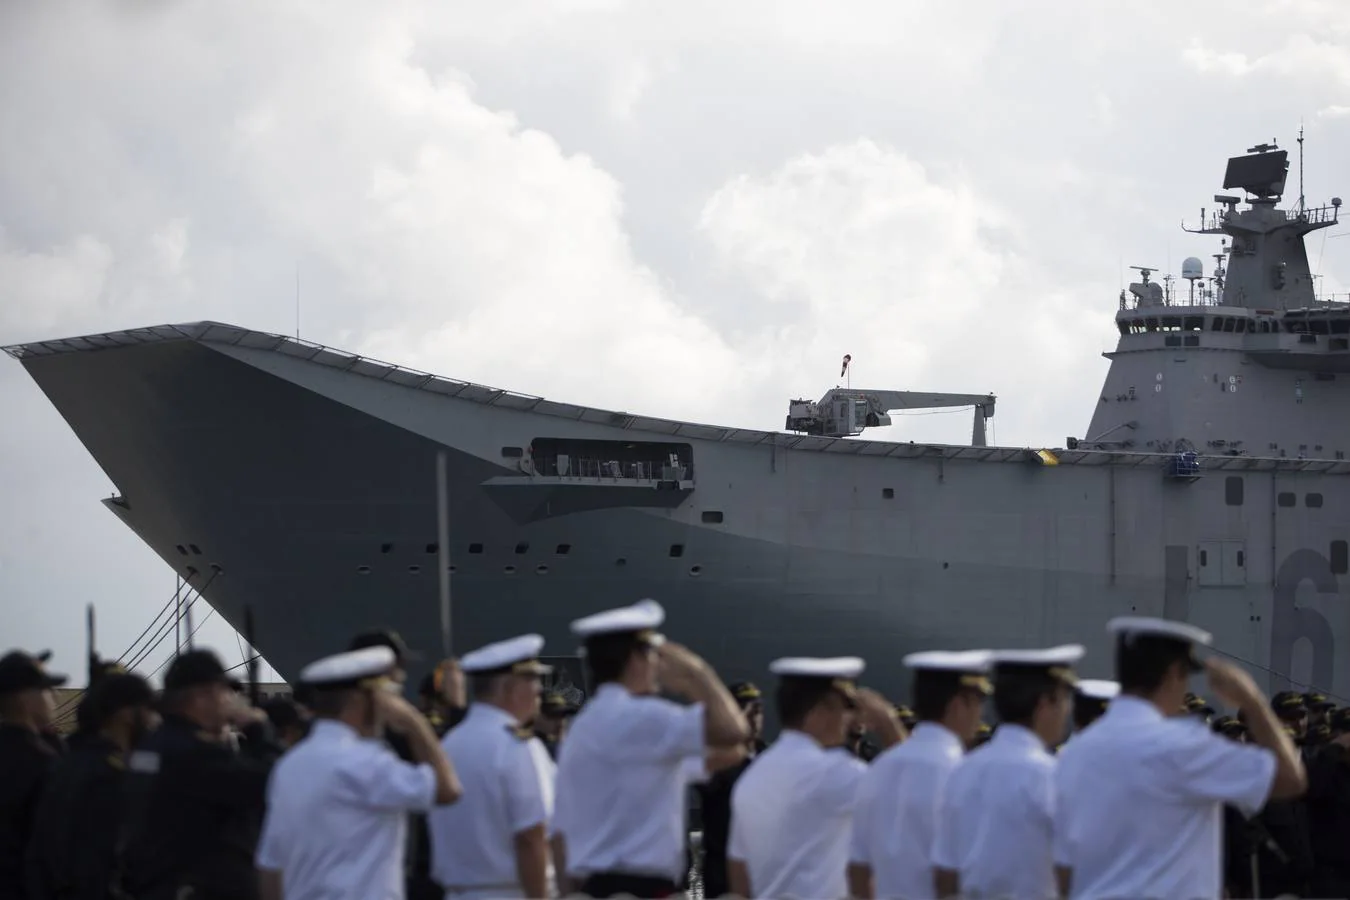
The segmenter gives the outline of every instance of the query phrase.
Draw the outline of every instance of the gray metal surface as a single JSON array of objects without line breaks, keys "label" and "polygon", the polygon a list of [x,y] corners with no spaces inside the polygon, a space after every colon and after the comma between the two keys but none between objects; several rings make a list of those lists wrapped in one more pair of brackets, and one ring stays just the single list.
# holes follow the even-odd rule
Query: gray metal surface
[{"label": "gray metal surface", "polygon": [[[1350,465],[1337,457],[1350,446],[1343,410],[1345,383],[1260,364],[1240,343],[1264,335],[1198,331],[1196,346],[1169,346],[1166,331],[1124,333],[1086,439],[1112,429],[1134,435],[1129,447],[1101,440],[1044,457],[1020,448],[947,447],[778,433],[667,421],[542,400],[392,367],[293,339],[209,322],[10,347],[122,493],[107,505],[238,628],[247,603],[255,608],[257,646],[285,677],[371,624],[390,624],[434,652],[439,630],[435,457],[447,449],[455,649],[531,628],[547,636],[550,655],[572,651],[565,624],[577,615],[651,595],[667,605],[669,633],[703,651],[727,678],[759,677],[775,655],[859,653],[869,660],[869,681],[891,692],[904,685],[899,656],[916,648],[1039,645],[1079,639],[1089,646],[1086,674],[1108,675],[1111,660],[1102,625],[1114,614],[1153,614],[1188,619],[1214,632],[1220,650],[1247,663],[1271,689],[1310,683],[1350,699],[1350,665],[1339,651],[1349,627],[1345,543],[1350,537]],[[533,455],[532,447],[584,439],[686,446],[690,459],[654,458],[639,464]],[[1171,477],[1178,446],[1200,451],[1198,477]],[[1186,307],[1200,317],[1293,307]],[[1173,309],[1127,306],[1117,316],[1173,316]],[[1334,354],[1330,330],[1321,346],[1304,344],[1310,356]]]}]

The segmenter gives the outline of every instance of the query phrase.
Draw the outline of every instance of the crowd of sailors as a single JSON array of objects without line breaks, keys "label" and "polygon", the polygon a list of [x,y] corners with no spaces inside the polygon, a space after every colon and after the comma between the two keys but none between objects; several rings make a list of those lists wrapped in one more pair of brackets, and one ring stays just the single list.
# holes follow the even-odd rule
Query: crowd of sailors
[{"label": "crowd of sailors", "polygon": [[[687,890],[691,862],[700,854],[703,895],[778,898],[1168,898],[1350,895],[1350,714],[1320,694],[1283,692],[1268,701],[1245,670],[1214,657],[1197,657],[1211,636],[1187,623],[1134,617],[1113,620],[1115,682],[1078,680],[1083,648],[911,653],[912,694],[900,705],[859,684],[866,666],[860,658],[784,658],[769,666],[779,737],[763,741],[765,693],[749,681],[726,685],[702,658],[662,636],[663,608],[646,601],[574,621],[595,692],[580,709],[540,688],[550,673],[537,634],[510,638],[443,662],[421,682],[417,706],[403,698],[410,650],[392,631],[366,634],[301,671],[294,697],[256,706],[214,653],[193,648],[174,659],[157,694],[143,677],[106,664],[94,667],[70,737],[55,734],[53,690],[66,679],[47,670],[47,654],[8,653],[0,668],[0,900],[234,900],[395,900],[589,896],[668,897]],[[1223,716],[1187,688],[1203,672],[1209,695],[1236,714]],[[701,846],[689,843],[690,791],[696,792]],[[991,699],[998,726],[983,723]]]}]

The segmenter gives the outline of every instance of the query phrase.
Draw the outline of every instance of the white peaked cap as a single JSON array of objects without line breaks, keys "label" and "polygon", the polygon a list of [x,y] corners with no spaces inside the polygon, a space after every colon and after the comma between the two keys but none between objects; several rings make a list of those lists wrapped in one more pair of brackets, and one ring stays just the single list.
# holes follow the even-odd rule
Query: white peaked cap
[{"label": "white peaked cap", "polygon": [[1085,654],[1085,649],[1082,645],[1072,644],[1045,649],[1033,650],[1001,650],[992,652],[994,665],[1004,664],[1036,666],[1071,666],[1081,660]]},{"label": "white peaked cap", "polygon": [[537,634],[527,634],[487,645],[464,655],[460,662],[461,670],[467,674],[505,670],[518,674],[546,674],[552,671],[552,667],[539,663],[537,658],[545,643],[544,638]]},{"label": "white peaked cap", "polygon": [[305,666],[300,673],[300,682],[318,686],[352,683],[389,674],[398,662],[394,650],[386,646],[373,646],[357,650],[344,652],[319,659]]},{"label": "white peaked cap", "polygon": [[1207,646],[1211,644],[1213,638],[1210,633],[1188,623],[1152,617],[1127,617],[1112,618],[1107,624],[1108,632],[1116,635],[1147,636],[1167,638]]},{"label": "white peaked cap", "polygon": [[976,673],[987,673],[993,662],[993,653],[987,650],[974,650],[970,651],[927,651],[912,653],[904,657],[902,661],[905,666],[911,669]]},{"label": "white peaked cap", "polygon": [[664,636],[654,632],[664,621],[665,616],[663,608],[655,600],[645,599],[630,606],[601,612],[573,621],[570,626],[573,634],[583,639],[614,633],[636,632],[651,646],[660,646],[664,641]]},{"label": "white peaked cap", "polygon": [[819,658],[797,657],[787,657],[773,661],[769,666],[769,671],[774,675],[803,677],[857,679],[865,669],[865,661],[857,657]]},{"label": "white peaked cap", "polygon": [[1120,686],[1118,682],[1107,680],[1084,679],[1079,681],[1076,687],[1079,694],[1091,699],[1102,700],[1112,700],[1120,693]]}]

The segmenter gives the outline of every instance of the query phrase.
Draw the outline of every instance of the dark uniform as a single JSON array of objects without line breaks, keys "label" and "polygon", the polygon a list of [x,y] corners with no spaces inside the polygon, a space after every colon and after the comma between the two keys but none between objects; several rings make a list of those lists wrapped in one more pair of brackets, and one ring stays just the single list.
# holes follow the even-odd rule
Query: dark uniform
[{"label": "dark uniform", "polygon": [[[720,897],[728,893],[727,857],[731,812],[731,795],[737,781],[755,759],[768,746],[757,738],[746,759],[736,765],[712,774],[706,782],[696,785],[701,816],[703,860],[702,864],[703,896],[707,898]],[[738,682],[728,688],[744,712],[761,702],[762,693],[752,682]]]},{"label": "dark uniform", "polygon": [[[1307,801],[1315,867],[1311,897],[1350,897],[1350,855],[1346,849],[1350,844],[1350,750],[1333,740],[1319,749],[1308,765],[1309,785]],[[1339,710],[1331,718],[1332,733],[1339,736],[1350,732],[1350,710]]]},{"label": "dark uniform", "polygon": [[55,766],[38,807],[28,861],[29,900],[108,900],[120,884],[119,832],[123,823],[126,760],[124,748],[102,733],[104,726],[123,710],[132,709],[135,715],[118,739],[131,745],[147,725],[154,696],[148,684],[137,675],[106,675],[86,693],[78,712],[82,737]]},{"label": "dark uniform", "polygon": [[[201,900],[257,897],[258,883],[253,861],[265,808],[266,785],[273,764],[281,753],[267,723],[253,722],[244,729],[239,751],[187,718],[168,712],[160,729],[132,754],[128,769],[128,842],[125,862],[127,891],[140,900]],[[231,682],[220,662],[210,651],[194,650],[176,658],[164,680],[166,692]]]},{"label": "dark uniform", "polygon": [[[551,691],[544,694],[541,698],[539,717],[561,721],[574,715],[578,712],[578,708],[567,701],[563,695],[555,691]],[[542,743],[552,759],[556,762],[560,741],[557,735],[546,732],[536,727],[534,734]]]},{"label": "dark uniform", "polygon": [[[61,745],[37,731],[16,724],[0,723],[0,868],[0,900],[21,900],[25,895],[27,847],[31,837],[36,808],[51,767],[61,754]],[[16,695],[34,691],[47,691],[65,683],[65,677],[46,673],[38,659],[20,652],[12,652],[0,659],[0,694],[11,700]]]}]

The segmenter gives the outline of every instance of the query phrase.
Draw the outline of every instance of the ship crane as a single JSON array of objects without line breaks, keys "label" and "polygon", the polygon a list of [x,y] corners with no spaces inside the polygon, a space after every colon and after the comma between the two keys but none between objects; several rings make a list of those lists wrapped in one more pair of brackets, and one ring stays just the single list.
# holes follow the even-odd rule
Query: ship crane
[{"label": "ship crane", "polygon": [[796,399],[790,401],[785,430],[829,437],[859,436],[865,428],[892,425],[889,413],[899,411],[974,406],[972,446],[987,447],[985,421],[994,415],[996,398],[993,394],[974,395],[966,394],[835,388],[827,391],[819,401]]}]

